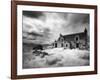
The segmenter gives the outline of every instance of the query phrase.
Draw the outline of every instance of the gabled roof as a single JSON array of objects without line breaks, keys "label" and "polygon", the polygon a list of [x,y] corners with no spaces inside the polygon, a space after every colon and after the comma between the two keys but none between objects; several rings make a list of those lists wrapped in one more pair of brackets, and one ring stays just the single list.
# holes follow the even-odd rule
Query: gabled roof
[{"label": "gabled roof", "polygon": [[[66,35],[62,35],[61,37],[65,38],[63,39],[69,42],[74,40],[75,38],[75,36],[79,36],[79,39],[84,39],[86,36],[85,32],[82,32],[78,33],[70,34]],[[59,36],[58,41],[60,38]]]},{"label": "gabled roof", "polygon": [[73,37],[77,35],[80,37],[84,37],[85,35],[85,33],[83,32],[79,33],[71,34],[66,35],[62,35],[62,36],[64,39],[67,38]]}]

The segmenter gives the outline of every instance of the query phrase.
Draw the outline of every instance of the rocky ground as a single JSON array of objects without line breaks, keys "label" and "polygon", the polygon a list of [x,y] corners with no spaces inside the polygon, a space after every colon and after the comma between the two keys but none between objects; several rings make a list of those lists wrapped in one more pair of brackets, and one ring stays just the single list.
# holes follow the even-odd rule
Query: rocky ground
[{"label": "rocky ground", "polygon": [[68,49],[58,48],[54,48],[52,49],[48,49],[40,51],[35,51],[31,50],[30,52],[25,52],[23,55],[23,68],[39,68],[54,67],[63,67],[67,66],[65,67],[70,66],[85,66],[89,65],[89,51],[85,50],[73,49]]}]

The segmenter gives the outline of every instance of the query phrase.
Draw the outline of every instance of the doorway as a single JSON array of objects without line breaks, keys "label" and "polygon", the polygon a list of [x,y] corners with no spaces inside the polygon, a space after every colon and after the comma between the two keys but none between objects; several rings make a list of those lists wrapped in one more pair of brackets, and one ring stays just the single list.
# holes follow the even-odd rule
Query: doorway
[{"label": "doorway", "polygon": [[79,43],[76,43],[76,48],[79,48]]},{"label": "doorway", "polygon": [[55,43],[55,49],[57,47],[57,43]]}]

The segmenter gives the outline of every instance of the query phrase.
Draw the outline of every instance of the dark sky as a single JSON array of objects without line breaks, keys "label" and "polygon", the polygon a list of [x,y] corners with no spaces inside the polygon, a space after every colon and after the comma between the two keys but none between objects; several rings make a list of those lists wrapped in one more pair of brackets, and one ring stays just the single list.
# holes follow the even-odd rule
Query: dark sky
[{"label": "dark sky", "polygon": [[65,35],[73,33],[83,32],[86,27],[87,29],[89,34],[89,14],[85,14],[73,13],[63,13],[59,12],[61,13],[57,12],[56,13],[54,12],[45,12],[29,11],[23,11],[23,39],[24,43],[30,43],[45,44],[50,43],[52,42],[58,38],[60,33],[64,35]]},{"label": "dark sky", "polygon": [[38,11],[37,12],[35,11],[23,11],[23,15],[27,16],[28,17],[35,18],[39,18],[39,16],[43,16],[43,13]]}]

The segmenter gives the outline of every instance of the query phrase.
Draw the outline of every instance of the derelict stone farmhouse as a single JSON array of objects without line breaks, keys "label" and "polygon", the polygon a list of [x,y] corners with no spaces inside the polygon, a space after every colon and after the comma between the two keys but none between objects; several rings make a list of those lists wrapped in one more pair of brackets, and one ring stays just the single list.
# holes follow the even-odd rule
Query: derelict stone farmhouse
[{"label": "derelict stone farmhouse", "polygon": [[52,43],[52,47],[55,48],[60,48],[61,47],[73,49],[77,48],[82,49],[89,49],[89,39],[87,34],[87,30],[86,28],[83,32],[77,33],[66,35],[64,35],[60,34],[59,38]]}]

